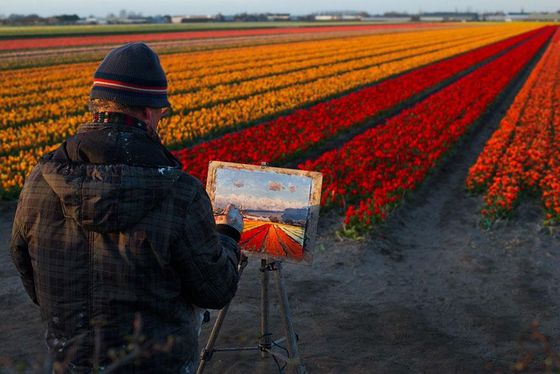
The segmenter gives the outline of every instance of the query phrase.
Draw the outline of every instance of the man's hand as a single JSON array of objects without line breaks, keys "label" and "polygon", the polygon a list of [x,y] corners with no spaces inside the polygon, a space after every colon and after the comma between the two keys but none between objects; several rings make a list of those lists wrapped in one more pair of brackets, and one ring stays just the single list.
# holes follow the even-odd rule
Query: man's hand
[{"label": "man's hand", "polygon": [[226,224],[236,229],[239,233],[243,232],[244,225],[243,218],[238,208],[234,204],[229,204],[224,211],[224,215],[216,218],[216,224]]}]

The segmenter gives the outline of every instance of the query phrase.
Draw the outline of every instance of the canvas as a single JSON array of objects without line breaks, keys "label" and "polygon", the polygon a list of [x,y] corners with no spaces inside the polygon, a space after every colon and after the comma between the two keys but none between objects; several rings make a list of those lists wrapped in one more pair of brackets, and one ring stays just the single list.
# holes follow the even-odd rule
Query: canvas
[{"label": "canvas", "polygon": [[211,162],[209,166],[207,189],[212,202],[215,216],[221,216],[228,204],[233,204],[240,209],[244,222],[244,230],[241,236],[240,246],[246,255],[296,262],[311,263],[313,245],[316,232],[319,209],[322,177],[321,173],[298,170],[220,162]]}]

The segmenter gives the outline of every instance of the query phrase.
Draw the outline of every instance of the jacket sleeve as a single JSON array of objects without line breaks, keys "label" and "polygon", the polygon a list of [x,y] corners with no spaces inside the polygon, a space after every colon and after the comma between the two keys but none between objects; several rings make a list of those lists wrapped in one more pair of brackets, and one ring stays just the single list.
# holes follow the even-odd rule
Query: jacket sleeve
[{"label": "jacket sleeve", "polygon": [[29,255],[27,242],[24,236],[20,222],[20,210],[19,206],[14,221],[10,246],[10,249],[12,260],[16,268],[19,273],[24,287],[31,300],[36,304],[38,303],[35,291],[33,270],[30,255]]},{"label": "jacket sleeve", "polygon": [[180,236],[178,244],[175,249],[172,260],[181,278],[183,294],[188,301],[202,308],[220,309],[226,305],[235,295],[239,278],[237,266],[239,261],[240,251],[236,241],[227,228],[216,226],[210,201],[205,190],[201,186],[188,210],[184,222],[183,231]]}]

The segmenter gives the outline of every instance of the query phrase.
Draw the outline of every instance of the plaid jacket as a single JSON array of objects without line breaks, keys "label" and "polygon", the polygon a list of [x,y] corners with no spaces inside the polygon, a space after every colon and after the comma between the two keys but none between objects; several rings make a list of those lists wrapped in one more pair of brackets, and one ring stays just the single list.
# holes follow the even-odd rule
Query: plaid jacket
[{"label": "plaid jacket", "polygon": [[50,352],[60,361],[68,360],[75,372],[90,372],[92,367],[107,367],[125,356],[132,360],[129,365],[121,367],[121,372],[177,373],[184,364],[195,360],[198,353],[197,342],[198,312],[194,305],[205,308],[220,308],[230,301],[237,288],[239,251],[235,240],[218,232],[232,230],[228,227],[216,226],[208,196],[198,180],[181,171],[175,158],[159,143],[151,139],[142,129],[116,124],[88,124],[83,126],[56,151],[44,157],[30,174],[21,193],[13,228],[11,253],[27,293],[40,308],[43,319],[47,321],[46,341]]}]

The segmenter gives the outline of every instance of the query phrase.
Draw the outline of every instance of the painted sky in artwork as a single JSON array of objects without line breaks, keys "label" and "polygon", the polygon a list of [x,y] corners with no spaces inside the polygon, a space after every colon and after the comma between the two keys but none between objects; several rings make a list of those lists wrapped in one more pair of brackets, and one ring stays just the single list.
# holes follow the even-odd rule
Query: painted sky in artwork
[{"label": "painted sky in artwork", "polygon": [[222,208],[230,202],[243,209],[256,210],[275,210],[280,211],[289,208],[301,208],[308,207],[311,190],[312,179],[305,176],[290,175],[270,172],[254,171],[222,168],[216,170],[216,179],[215,202],[216,208]]}]

